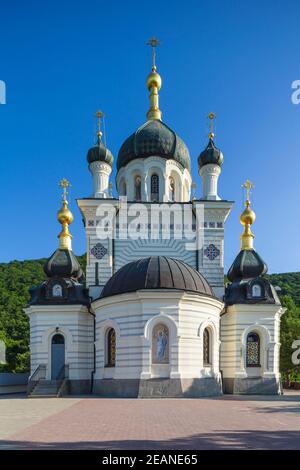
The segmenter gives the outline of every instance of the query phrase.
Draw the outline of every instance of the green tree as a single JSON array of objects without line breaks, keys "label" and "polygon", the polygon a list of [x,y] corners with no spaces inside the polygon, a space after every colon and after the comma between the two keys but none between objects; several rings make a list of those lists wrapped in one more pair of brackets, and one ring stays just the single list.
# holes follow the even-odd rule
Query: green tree
[{"label": "green tree", "polygon": [[[28,305],[29,299],[29,288],[39,284],[45,280],[45,275],[42,267],[47,259],[41,259],[37,260],[15,261],[0,264],[0,338],[5,342],[6,348],[6,358],[7,364],[0,364],[0,371],[23,372],[29,371],[30,364],[29,341],[29,321],[23,310]],[[85,271],[86,255],[77,258]]]}]

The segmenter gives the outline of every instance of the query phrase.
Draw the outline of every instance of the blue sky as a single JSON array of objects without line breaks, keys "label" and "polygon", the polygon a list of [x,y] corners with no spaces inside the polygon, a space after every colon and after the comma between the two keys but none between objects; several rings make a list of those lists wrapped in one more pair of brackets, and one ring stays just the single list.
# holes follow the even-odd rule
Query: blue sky
[{"label": "blue sky", "polygon": [[237,201],[226,226],[225,263],[227,269],[238,251],[241,229],[239,218],[242,206],[241,184],[249,177],[255,185],[252,201],[258,218],[252,229],[256,236],[255,247],[268,264],[270,272],[300,271],[300,254],[299,239],[300,107],[291,102],[291,83],[300,78],[299,61],[299,30],[300,4],[297,0],[231,1],[160,1],[155,4],[141,1],[31,1],[1,2],[0,55],[0,79],[7,83],[7,105],[0,105],[0,152],[2,228],[0,232],[0,261],[46,257],[56,249],[59,227],[55,216],[60,202],[59,178],[66,177],[72,182],[70,201],[75,220],[72,226],[74,252],[80,254],[85,251],[85,236],[75,198],[90,196],[92,185],[86,161],[87,150],[93,144],[95,128],[94,111],[100,107],[106,114],[106,141],[115,158],[124,139],[144,122],[148,104],[145,80],[150,68],[150,51],[144,43],[154,34],[163,42],[158,53],[158,68],[163,80],[160,98],[163,120],[179,134],[189,147],[193,165],[193,177],[200,193],[200,178],[197,173],[197,157],[207,142],[207,113],[213,110],[217,115],[216,143],[222,149],[225,159],[219,186],[221,197]]}]

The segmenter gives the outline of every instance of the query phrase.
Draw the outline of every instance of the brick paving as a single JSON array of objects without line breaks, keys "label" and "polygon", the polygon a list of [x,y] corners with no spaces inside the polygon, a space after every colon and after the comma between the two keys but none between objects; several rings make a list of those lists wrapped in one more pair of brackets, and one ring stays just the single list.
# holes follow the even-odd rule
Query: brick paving
[{"label": "brick paving", "polygon": [[0,400],[0,448],[5,449],[118,449],[173,450],[230,449],[300,449],[300,392],[287,394],[282,397],[235,397],[229,396],[207,399],[105,399],[90,397],[83,398],[45,399],[20,399],[16,407],[17,400],[7,399],[6,414],[11,414],[11,420],[16,423],[23,414],[23,427],[16,427],[13,433],[11,425],[9,433],[3,432],[2,407],[4,400]]}]

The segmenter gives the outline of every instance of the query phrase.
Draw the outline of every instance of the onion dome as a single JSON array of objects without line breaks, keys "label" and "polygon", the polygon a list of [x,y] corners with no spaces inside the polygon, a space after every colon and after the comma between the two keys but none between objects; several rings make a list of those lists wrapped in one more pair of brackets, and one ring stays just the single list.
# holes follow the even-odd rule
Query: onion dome
[{"label": "onion dome", "polygon": [[221,166],[222,166],[224,158],[222,153],[215,145],[212,137],[210,137],[208,144],[204,151],[203,150],[198,158],[198,162],[199,168],[201,168],[205,165],[210,164],[215,164]]},{"label": "onion dome", "polygon": [[267,273],[268,268],[266,264],[257,252],[253,249],[249,250],[241,250],[231,266],[229,270],[227,276],[230,282],[239,281],[243,279],[252,279],[257,277],[262,276]]},{"label": "onion dome", "polygon": [[109,149],[107,149],[101,142],[89,149],[87,156],[87,160],[89,164],[93,162],[98,161],[104,162],[112,166],[113,162],[113,158],[112,154]]},{"label": "onion dome", "polygon": [[253,242],[254,236],[251,231],[251,226],[255,220],[256,216],[250,205],[250,191],[254,186],[248,179],[243,186],[247,193],[245,205],[246,206],[240,217],[240,222],[244,227],[244,231],[240,238],[241,242],[241,249],[229,270],[227,276],[231,283],[226,287],[224,300],[226,305],[243,304],[255,304],[259,303],[276,304],[281,305],[275,289],[268,280],[263,278],[268,269],[267,265],[253,247]]},{"label": "onion dome", "polygon": [[124,142],[119,151],[117,163],[117,169],[119,170],[133,160],[137,158],[145,158],[153,156],[158,156],[167,159],[172,159],[178,162],[184,168],[190,171],[191,165],[189,152],[187,147],[181,138],[163,122],[159,120],[149,120],[140,127]]},{"label": "onion dome", "polygon": [[210,164],[215,164],[221,167],[223,163],[224,158],[222,152],[215,146],[214,139],[215,135],[213,131],[214,129],[214,123],[216,116],[214,112],[210,112],[208,116],[209,122],[210,127],[209,140],[208,144],[204,151],[203,150],[198,158],[198,165],[200,169],[205,165]]},{"label": "onion dome", "polygon": [[68,305],[77,304],[90,306],[90,299],[88,290],[82,282],[83,278],[83,273],[79,263],[72,250],[71,243],[72,237],[68,230],[68,226],[73,220],[73,215],[68,208],[67,193],[67,188],[71,185],[65,178],[59,183],[63,190],[63,202],[62,207],[57,214],[57,219],[62,226],[62,230],[58,236],[59,240],[59,247],[50,257],[46,262],[44,266],[44,271],[47,276],[47,280],[40,284],[29,289],[30,295],[30,305]]},{"label": "onion dome", "polygon": [[80,279],[83,274],[80,266],[75,256],[72,251],[72,244],[71,246],[72,235],[70,234],[68,226],[72,223],[74,218],[72,213],[68,208],[67,193],[67,189],[71,184],[64,178],[60,183],[60,185],[63,189],[63,201],[61,209],[57,213],[57,220],[62,225],[62,229],[58,236],[59,240],[59,247],[50,257],[45,264],[44,267],[45,274],[49,277],[59,276],[57,277]]},{"label": "onion dome", "polygon": [[152,256],[152,257],[140,259],[129,263],[118,270],[107,282],[102,291],[101,298],[132,292],[144,289],[150,290],[161,289],[171,289],[175,290],[188,291],[203,295],[214,296],[213,290],[203,275],[190,266],[183,262],[172,258],[161,256]]},{"label": "onion dome", "polygon": [[254,235],[251,231],[251,226],[254,222],[256,218],[256,213],[251,209],[250,192],[254,186],[248,179],[242,186],[246,191],[246,195],[245,208],[240,217],[240,223],[244,226],[244,231],[240,238],[241,242],[241,250],[228,272],[228,279],[233,282],[238,280],[255,278],[264,275],[267,271],[267,265],[253,248]]},{"label": "onion dome", "polygon": [[130,162],[137,158],[144,158],[156,156],[177,161],[182,167],[190,171],[191,165],[189,152],[185,144],[179,136],[170,128],[162,122],[162,113],[159,107],[159,97],[158,93],[162,85],[162,81],[155,64],[156,48],[159,42],[156,38],[151,38],[148,43],[152,48],[153,57],[152,62],[152,70],[148,76],[146,82],[146,86],[150,93],[149,96],[150,106],[147,115],[147,121],[125,140],[120,149],[117,162],[117,170],[119,170]]},{"label": "onion dome", "polygon": [[64,249],[57,249],[50,257],[47,261],[44,266],[44,270],[45,274],[49,277],[53,277],[55,276],[64,278],[68,278],[79,279],[83,276],[83,272],[77,259],[72,250]]},{"label": "onion dome", "polygon": [[97,141],[96,145],[89,149],[88,153],[87,154],[87,160],[89,164],[90,164],[96,161],[104,162],[112,166],[113,162],[113,156],[109,149],[107,149],[104,145],[101,140],[102,138],[102,133],[100,129],[101,123],[101,118],[103,117],[103,113],[101,111],[97,111],[96,115],[98,119]]}]

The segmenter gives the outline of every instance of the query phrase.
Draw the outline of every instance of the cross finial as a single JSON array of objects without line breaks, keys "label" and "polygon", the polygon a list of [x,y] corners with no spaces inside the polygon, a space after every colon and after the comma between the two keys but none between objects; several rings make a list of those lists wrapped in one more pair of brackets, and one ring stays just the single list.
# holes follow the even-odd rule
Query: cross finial
[{"label": "cross finial", "polygon": [[104,115],[105,114],[101,111],[100,110],[96,111],[95,115],[97,119],[97,138],[99,144],[101,141],[102,134],[101,129],[101,120]]},{"label": "cross finial", "polygon": [[250,203],[250,196],[251,192],[254,187],[254,185],[248,178],[245,183],[241,186],[245,189],[246,197],[246,201],[249,201]]},{"label": "cross finial", "polygon": [[151,46],[152,50],[152,69],[156,70],[156,49],[159,44],[160,46],[160,41],[155,37],[154,36],[148,40],[146,44]]},{"label": "cross finial", "polygon": [[213,139],[215,135],[214,132],[214,121],[216,117],[216,114],[212,112],[211,111],[208,115],[209,121],[209,138],[212,139]]},{"label": "cross finial", "polygon": [[60,181],[59,186],[63,188],[63,200],[65,203],[67,196],[68,192],[67,190],[71,185],[69,181],[65,178],[64,178]]}]

